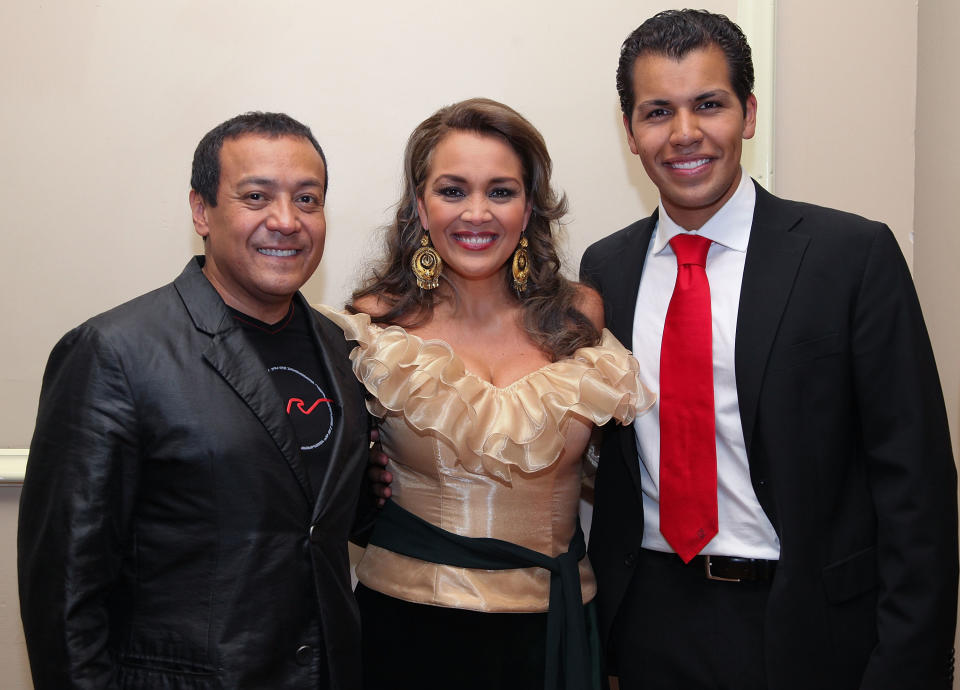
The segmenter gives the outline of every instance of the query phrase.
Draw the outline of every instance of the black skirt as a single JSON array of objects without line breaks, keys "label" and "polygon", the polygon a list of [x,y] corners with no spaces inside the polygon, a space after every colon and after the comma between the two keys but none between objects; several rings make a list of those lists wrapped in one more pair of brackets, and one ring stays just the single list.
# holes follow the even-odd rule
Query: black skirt
[{"label": "black skirt", "polygon": [[364,690],[412,689],[503,690],[539,690],[544,687],[546,613],[490,613],[406,602],[369,589],[360,584],[356,591],[362,621]]}]

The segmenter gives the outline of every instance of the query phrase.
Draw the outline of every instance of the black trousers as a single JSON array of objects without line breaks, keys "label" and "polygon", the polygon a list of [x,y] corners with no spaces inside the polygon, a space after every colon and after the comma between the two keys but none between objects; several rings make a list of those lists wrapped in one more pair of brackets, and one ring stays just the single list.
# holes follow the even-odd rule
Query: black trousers
[{"label": "black trousers", "polygon": [[429,690],[451,689],[464,690],[541,690],[544,684],[546,613],[488,613],[412,603],[397,599],[358,585],[356,595],[361,614],[363,637],[362,642],[364,686],[366,690],[408,689]]},{"label": "black trousers", "polygon": [[678,556],[641,549],[636,570],[612,628],[610,646],[619,675],[621,690],[762,690],[766,688],[763,645],[763,624],[769,586],[767,582],[725,582],[706,579],[703,568],[684,564]]}]

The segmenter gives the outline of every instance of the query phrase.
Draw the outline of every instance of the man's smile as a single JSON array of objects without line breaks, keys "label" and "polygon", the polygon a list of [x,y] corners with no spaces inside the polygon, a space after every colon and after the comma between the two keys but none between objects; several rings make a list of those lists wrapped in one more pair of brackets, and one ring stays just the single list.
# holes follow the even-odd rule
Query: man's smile
[{"label": "man's smile", "polygon": [[700,158],[700,159],[685,161],[674,161],[665,163],[666,166],[677,170],[695,170],[709,163],[711,159],[705,158]]}]

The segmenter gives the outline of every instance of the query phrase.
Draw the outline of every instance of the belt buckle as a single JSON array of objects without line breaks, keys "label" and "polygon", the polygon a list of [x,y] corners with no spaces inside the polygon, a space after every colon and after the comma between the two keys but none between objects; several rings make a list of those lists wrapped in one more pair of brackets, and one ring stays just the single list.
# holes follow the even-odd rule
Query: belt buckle
[{"label": "belt buckle", "polygon": [[708,580],[711,580],[727,582],[741,582],[741,578],[728,578],[717,576],[712,573],[712,555],[704,555],[705,573]]}]

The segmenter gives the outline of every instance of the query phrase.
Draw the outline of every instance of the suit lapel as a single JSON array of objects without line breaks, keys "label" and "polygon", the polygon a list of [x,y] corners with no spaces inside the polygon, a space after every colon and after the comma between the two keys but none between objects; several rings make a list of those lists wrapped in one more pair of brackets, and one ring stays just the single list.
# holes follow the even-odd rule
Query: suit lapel
[{"label": "suit lapel", "polygon": [[282,454],[308,502],[312,503],[313,492],[305,469],[300,461],[299,445],[295,433],[282,405],[278,404],[279,396],[263,365],[243,335],[242,329],[236,326],[221,298],[202,273],[202,257],[195,257],[174,284],[197,329],[212,337],[202,356],[245,403],[262,424]]},{"label": "suit lapel", "polygon": [[348,495],[344,485],[354,480],[354,475],[348,466],[354,461],[349,446],[360,436],[368,434],[367,416],[361,413],[360,417],[351,416],[353,411],[365,409],[358,383],[342,347],[331,347],[328,343],[342,343],[343,332],[322,316],[317,315],[298,294],[298,306],[302,305],[310,317],[311,334],[334,399],[341,408],[341,424],[334,431],[327,465],[314,508],[313,522],[317,522],[334,503],[331,499],[338,495]]},{"label": "suit lapel", "polygon": [[258,418],[281,452],[303,491],[305,498],[311,503],[313,494],[308,476],[300,459],[299,443],[273,383],[270,379],[263,364],[253,351],[240,328],[235,326],[214,336],[203,356],[219,373]]},{"label": "suit lapel", "polygon": [[736,378],[741,420],[748,458],[750,458],[759,397],[768,358],[790,296],[809,238],[793,230],[803,217],[794,207],[783,202],[757,186],[757,199],[747,252],[741,289],[736,332],[735,356]]}]

